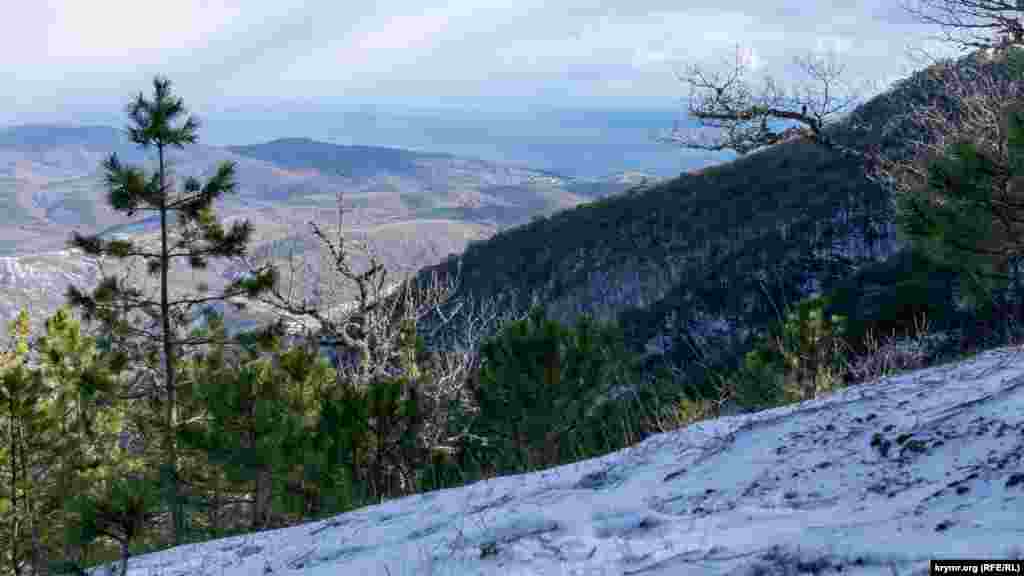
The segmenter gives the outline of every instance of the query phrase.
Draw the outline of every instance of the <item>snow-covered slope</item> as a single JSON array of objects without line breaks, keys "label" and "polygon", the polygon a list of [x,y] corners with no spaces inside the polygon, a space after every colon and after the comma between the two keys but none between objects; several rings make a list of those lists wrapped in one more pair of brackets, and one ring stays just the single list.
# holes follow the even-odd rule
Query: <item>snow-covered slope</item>
[{"label": "snow-covered slope", "polygon": [[1024,350],[1000,348],[963,362],[892,377],[797,405],[699,423],[682,430],[651,437],[636,446],[604,457],[535,473],[487,480],[461,488],[412,496],[310,524],[182,547],[130,560],[130,576],[293,574],[329,575],[480,574],[610,575],[751,574],[927,574],[929,558],[1021,558],[1024,548]]}]

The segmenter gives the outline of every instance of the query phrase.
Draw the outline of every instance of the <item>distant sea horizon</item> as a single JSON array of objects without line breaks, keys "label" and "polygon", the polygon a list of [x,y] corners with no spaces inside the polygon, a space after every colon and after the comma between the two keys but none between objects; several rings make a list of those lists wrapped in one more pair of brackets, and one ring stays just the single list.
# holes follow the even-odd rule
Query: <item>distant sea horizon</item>
[{"label": "distant sea horizon", "polygon": [[[658,136],[687,121],[681,109],[623,108],[553,108],[522,110],[489,110],[478,107],[466,109],[450,108],[319,105],[312,103],[290,103],[272,106],[232,108],[208,112],[196,111],[202,122],[200,142],[217,147],[265,143],[282,138],[304,137],[334,144],[380,146],[454,155],[515,164],[570,177],[596,178],[627,171],[639,171],[663,178],[730,160],[732,155],[686,150],[657,140]],[[121,127],[124,119],[87,114],[75,123],[31,122],[37,124]]]}]

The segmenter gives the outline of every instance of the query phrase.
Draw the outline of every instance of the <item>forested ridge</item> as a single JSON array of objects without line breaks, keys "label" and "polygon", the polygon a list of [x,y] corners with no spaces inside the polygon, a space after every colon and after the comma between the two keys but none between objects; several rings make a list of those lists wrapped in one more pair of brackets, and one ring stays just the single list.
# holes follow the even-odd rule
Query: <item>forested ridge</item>
[{"label": "forested ridge", "polygon": [[[103,162],[108,204],[128,217],[146,211],[160,218],[159,242],[135,243],[130,237],[72,234],[70,246],[92,256],[139,261],[156,288],[150,292],[132,275],[104,277],[96,287],[69,286],[67,306],[49,319],[42,334],[30,334],[26,313],[11,325],[0,373],[0,574],[82,573],[84,568],[160,548],[308,521],[401,496],[590,458],[731,409],[755,410],[813,398],[838,388],[1020,338],[1016,261],[1018,250],[1017,195],[1024,147],[1024,113],[1004,103],[994,108],[1004,120],[990,141],[966,131],[921,165],[915,185],[893,190],[865,177],[864,165],[808,137],[779,141],[733,162],[577,207],[499,234],[392,290],[386,268],[365,245],[346,237],[342,223],[313,222],[310,229],[333,276],[358,298],[344,309],[293,290],[288,271],[251,257],[248,248],[254,229],[246,220],[221,224],[216,204],[237,190],[233,164],[225,161],[207,179],[167,177],[164,151],[196,144],[200,129],[167,79],[156,77],[151,97],[140,93],[128,107],[130,140],[156,157],[147,167],[122,163],[115,153]],[[918,104],[969,124],[971,112],[946,101],[932,80],[937,74],[979,73],[972,57],[927,70],[857,111],[826,135],[843,146],[883,149],[903,163],[898,102],[912,126]],[[198,270],[221,258],[248,269],[219,290],[197,285],[193,294],[167,292],[169,262],[177,259]],[[259,301],[282,319],[250,332],[229,336],[213,304],[243,306]],[[1015,90],[1021,81],[1008,74],[1001,84]]]}]

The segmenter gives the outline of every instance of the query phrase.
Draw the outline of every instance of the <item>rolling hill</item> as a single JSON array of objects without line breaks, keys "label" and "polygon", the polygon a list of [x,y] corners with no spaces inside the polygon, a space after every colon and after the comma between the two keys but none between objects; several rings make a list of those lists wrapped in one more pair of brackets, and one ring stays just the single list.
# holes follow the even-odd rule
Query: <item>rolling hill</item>
[{"label": "rolling hill", "polygon": [[[220,161],[236,162],[239,194],[225,199],[218,208],[223,218],[248,218],[256,227],[255,255],[280,261],[284,252],[308,260],[315,276],[319,261],[308,223],[336,224],[338,195],[343,197],[346,230],[371,242],[393,271],[411,271],[463,250],[469,241],[477,241],[536,216],[571,207],[589,199],[618,193],[636,184],[637,175],[620,174],[601,180],[579,180],[523,167],[454,156],[368,146],[342,146],[303,139],[282,139],[250,146],[217,147],[198,145],[169,152],[175,175],[208,175]],[[0,321],[11,320],[21,306],[32,305],[32,316],[39,319],[62,302],[66,281],[83,278],[79,268],[96,269],[98,265],[64,249],[70,231],[120,233],[144,238],[156,232],[156,220],[144,214],[129,220],[106,207],[99,164],[112,152],[130,163],[152,163],[121,131],[110,127],[25,125],[0,130],[0,255],[9,261],[0,288],[6,297],[0,307]],[[184,268],[173,275],[182,288],[201,280]],[[215,286],[233,271],[215,266],[206,280]],[[34,275],[47,278],[41,285],[25,288],[24,279]]]}]

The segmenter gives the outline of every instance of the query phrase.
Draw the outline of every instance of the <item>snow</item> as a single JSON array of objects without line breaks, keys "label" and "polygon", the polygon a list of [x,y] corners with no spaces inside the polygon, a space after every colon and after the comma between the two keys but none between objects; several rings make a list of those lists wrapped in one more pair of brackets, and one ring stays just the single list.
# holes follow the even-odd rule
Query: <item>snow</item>
[{"label": "snow", "polygon": [[927,574],[929,558],[1020,558],[1024,553],[1024,350],[1008,348],[990,351],[960,363],[934,367],[852,387],[815,400],[756,413],[719,418],[648,438],[636,446],[598,458],[534,473],[484,480],[464,487],[411,496],[304,525],[181,547],[130,559],[129,576],[296,574],[582,575],[777,574]]}]

